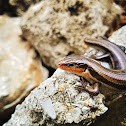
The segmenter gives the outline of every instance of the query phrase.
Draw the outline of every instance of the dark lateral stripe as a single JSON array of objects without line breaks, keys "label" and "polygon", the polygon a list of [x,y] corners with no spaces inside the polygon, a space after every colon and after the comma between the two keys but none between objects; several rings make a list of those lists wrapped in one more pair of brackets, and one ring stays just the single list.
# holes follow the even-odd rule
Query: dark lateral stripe
[{"label": "dark lateral stripe", "polygon": [[95,71],[91,68],[88,68],[89,71],[91,75],[97,79],[99,81],[106,84],[119,89],[124,90],[126,89],[126,85],[118,85],[106,79],[100,75]]}]

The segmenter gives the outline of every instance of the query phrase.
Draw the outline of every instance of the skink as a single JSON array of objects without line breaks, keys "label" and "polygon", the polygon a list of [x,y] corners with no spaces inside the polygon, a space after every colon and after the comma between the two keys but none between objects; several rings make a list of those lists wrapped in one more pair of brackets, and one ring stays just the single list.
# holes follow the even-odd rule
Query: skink
[{"label": "skink", "polygon": [[58,67],[66,71],[68,71],[83,77],[92,84],[94,84],[94,88],[92,90],[90,87],[86,86],[85,89],[86,90],[90,93],[94,94],[98,93],[98,83],[100,83],[106,85],[110,87],[114,87],[120,89],[126,89],[126,54],[116,45],[106,40],[102,40],[92,39],[86,38],[85,41],[87,43],[99,45],[102,47],[106,48],[111,54],[115,61],[115,63],[118,67],[120,69],[115,70],[113,69],[109,69],[104,67],[99,63],[96,60],[92,59],[82,56],[69,56],[62,60],[57,64]]},{"label": "skink", "polygon": [[100,40],[88,38],[86,38],[85,41],[86,43],[91,44],[97,45],[102,47],[106,49],[110,52],[112,57],[114,61],[114,66],[115,64],[116,69],[122,69],[120,70],[126,71],[126,64],[125,66],[126,62],[126,53],[125,55],[124,50],[122,51],[121,47],[116,45],[116,44],[113,43],[107,40]]}]

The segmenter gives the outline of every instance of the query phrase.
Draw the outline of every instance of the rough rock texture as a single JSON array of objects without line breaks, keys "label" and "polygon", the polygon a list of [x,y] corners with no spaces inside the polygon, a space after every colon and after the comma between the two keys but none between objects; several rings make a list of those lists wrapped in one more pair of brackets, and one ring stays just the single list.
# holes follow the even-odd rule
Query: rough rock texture
[{"label": "rough rock texture", "polygon": [[33,126],[43,125],[50,126],[55,125],[66,124],[77,125],[79,125],[75,123],[86,124],[90,124],[92,120],[93,120],[97,117],[95,116],[99,116],[108,110],[107,109],[104,105],[103,102],[104,95],[100,94],[96,96],[90,96],[86,91],[79,93],[75,86],[82,84],[79,82],[80,78],[79,77],[73,74],[64,71],[60,69],[57,69],[53,76],[42,83],[41,83],[39,87],[32,91],[22,104],[17,106],[16,109],[15,113],[13,114],[11,118],[4,126],[10,126],[21,125],[28,126],[35,125]]},{"label": "rough rock texture", "polygon": [[0,119],[3,117],[2,113],[6,114],[4,112],[4,111],[14,106],[18,103],[34,88],[39,85],[42,80],[42,67],[40,61],[40,59],[37,59],[36,55],[34,50],[27,41],[23,41],[20,36],[22,34],[21,30],[19,26],[20,20],[19,18],[10,18],[6,16],[0,16]]},{"label": "rough rock texture", "polygon": [[109,0],[77,0],[73,1],[69,0],[65,1],[49,0],[45,0],[47,1],[42,1],[39,3],[31,7],[24,15],[21,22],[22,32],[23,30],[23,36],[32,43],[33,46],[37,49],[45,63],[46,64],[54,68],[56,68],[56,62],[61,58],[72,53],[77,54],[83,54],[87,46],[84,43],[84,38],[88,36],[92,37],[96,37],[103,36],[108,29],[108,26],[112,21],[117,13],[121,12],[117,5],[116,5],[112,2]]}]

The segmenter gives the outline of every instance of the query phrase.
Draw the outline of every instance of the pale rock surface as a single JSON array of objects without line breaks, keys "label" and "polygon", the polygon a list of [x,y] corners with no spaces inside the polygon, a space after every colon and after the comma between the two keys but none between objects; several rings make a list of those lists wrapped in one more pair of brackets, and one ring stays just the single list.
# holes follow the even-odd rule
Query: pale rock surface
[{"label": "pale rock surface", "polygon": [[43,81],[47,79],[49,76],[49,70],[43,66],[42,67],[42,79]]},{"label": "pale rock surface", "polygon": [[126,26],[124,26],[112,34],[109,38],[110,41],[118,45],[122,45],[122,46],[126,47]]},{"label": "pale rock surface", "polygon": [[111,1],[109,0],[76,0],[71,1],[71,0],[64,1],[50,0],[46,0],[39,3],[38,3],[29,8],[27,12],[23,15],[21,23],[21,27],[23,32],[23,35],[27,40],[31,42],[33,46],[34,46],[41,56],[45,64],[46,64],[54,68],[56,68],[56,62],[61,58],[68,55],[73,53],[76,54],[83,54],[85,51],[87,47],[88,46],[84,44],[84,38],[87,37],[91,37],[95,38],[100,36],[104,36],[109,27],[108,27],[111,23],[114,18],[117,14],[117,13],[121,12],[121,9]]},{"label": "pale rock surface", "polygon": [[[41,63],[39,58],[37,58],[34,50],[30,45],[30,43],[26,41],[23,41],[20,36],[22,33],[22,32],[19,26],[20,20],[20,18],[10,18],[4,15],[5,16],[0,16],[0,114],[3,113],[5,114],[4,111],[14,106],[22,100],[20,99],[22,99],[27,96],[29,92],[40,84],[41,81],[42,83],[42,68]],[[44,72],[45,74],[47,73],[45,72]],[[1,117],[3,117],[2,114]]]},{"label": "pale rock surface", "polygon": [[15,112],[12,116],[10,120],[5,124],[2,126],[10,126],[21,125],[28,126],[35,125],[33,126],[43,125],[50,126],[64,124],[79,125],[75,123],[80,123],[80,125],[85,124],[89,124],[97,117],[95,116],[99,116],[107,111],[107,107],[104,106],[103,102],[104,96],[101,94],[94,96],[91,97],[88,93],[84,91],[80,93],[78,91],[76,88],[77,85],[81,85],[80,81],[79,83],[80,78],[77,76],[68,72],[66,72],[60,69],[57,69],[53,76],[42,83],[41,83],[39,87],[32,91],[22,104],[17,106]]}]

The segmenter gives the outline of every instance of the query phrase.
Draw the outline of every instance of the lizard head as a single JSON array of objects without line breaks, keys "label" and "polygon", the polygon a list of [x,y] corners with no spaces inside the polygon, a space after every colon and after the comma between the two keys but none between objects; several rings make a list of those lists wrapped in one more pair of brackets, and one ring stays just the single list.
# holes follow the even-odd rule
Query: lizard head
[{"label": "lizard head", "polygon": [[88,66],[86,63],[86,58],[82,56],[69,56],[65,58],[57,63],[57,67],[59,67],[59,68],[64,70],[67,71],[74,73],[78,75],[81,75],[83,71],[84,72],[87,68]]}]

